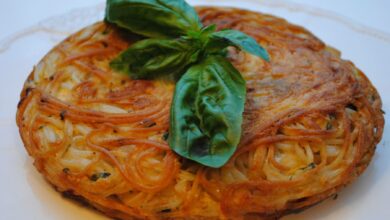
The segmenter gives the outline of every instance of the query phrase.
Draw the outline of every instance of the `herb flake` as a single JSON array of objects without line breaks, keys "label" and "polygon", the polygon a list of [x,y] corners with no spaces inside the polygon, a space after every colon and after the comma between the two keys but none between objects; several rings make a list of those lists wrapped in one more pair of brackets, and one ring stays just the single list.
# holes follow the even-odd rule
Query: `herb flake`
[{"label": "herb flake", "polygon": [[96,181],[100,179],[108,178],[111,174],[112,173],[106,172],[99,172],[101,173],[96,173],[90,176],[89,180],[90,178],[90,180],[95,182]]}]

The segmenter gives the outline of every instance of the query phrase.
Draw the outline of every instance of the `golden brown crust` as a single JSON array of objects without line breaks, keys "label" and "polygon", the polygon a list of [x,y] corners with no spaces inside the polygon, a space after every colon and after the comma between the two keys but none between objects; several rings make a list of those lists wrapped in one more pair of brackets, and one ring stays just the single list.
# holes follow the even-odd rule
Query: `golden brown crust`
[{"label": "golden brown crust", "polygon": [[240,30],[252,36],[267,49],[271,57],[270,63],[235,49],[229,49],[229,58],[247,81],[247,100],[244,114],[243,133],[238,150],[228,163],[220,169],[207,168],[179,157],[170,150],[165,140],[169,123],[169,109],[174,86],[172,82],[132,80],[111,70],[108,66],[109,61],[138,38],[124,33],[103,23],[94,24],[69,37],[45,56],[30,75],[25,84],[18,107],[17,121],[22,139],[28,152],[35,159],[34,166],[60,191],[81,198],[109,216],[122,219],[189,219],[235,219],[274,218],[309,207],[333,195],[360,175],[368,165],[381,138],[384,123],[379,95],[366,76],[350,62],[341,59],[338,51],[326,45],[302,27],[289,24],[285,20],[268,15],[237,9],[201,7],[198,11],[204,24],[216,23],[219,28],[231,28]]}]

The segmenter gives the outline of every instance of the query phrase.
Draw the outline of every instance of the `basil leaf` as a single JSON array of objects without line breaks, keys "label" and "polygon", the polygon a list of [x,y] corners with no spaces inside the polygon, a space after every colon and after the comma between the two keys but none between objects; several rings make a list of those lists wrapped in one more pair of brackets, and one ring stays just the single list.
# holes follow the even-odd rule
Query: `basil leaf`
[{"label": "basil leaf", "polygon": [[214,24],[204,27],[199,31],[189,31],[187,34],[189,35],[185,37],[194,39],[198,39],[203,43],[207,43],[209,39],[209,35],[215,32],[216,28],[216,26],[217,25]]},{"label": "basil leaf", "polygon": [[242,32],[235,30],[223,30],[218,32],[212,33],[210,36],[210,40],[208,44],[207,48],[211,53],[220,51],[222,49],[228,46],[234,46],[259,57],[269,62],[269,56],[266,50],[257,43],[256,40]]},{"label": "basil leaf", "polygon": [[158,76],[172,74],[177,75],[181,74],[185,71],[189,64],[196,62],[200,54],[200,50],[198,49],[200,46],[198,42],[193,40],[180,38],[180,39],[171,40],[149,39],[139,41],[123,52],[110,63],[110,67],[115,70],[129,74],[134,79],[149,79]]},{"label": "basil leaf", "polygon": [[176,86],[175,92],[171,109],[169,144],[172,149],[182,156],[200,163],[204,165],[216,168],[220,167],[226,163],[235,151],[239,142],[241,134],[242,115],[244,108],[246,92],[245,82],[241,75],[230,63],[227,59],[221,56],[211,55],[206,58],[200,63],[189,68],[179,81]]},{"label": "basil leaf", "polygon": [[198,16],[195,10],[183,0],[107,0],[105,20],[109,22],[114,23],[121,27],[129,30],[133,32],[144,36],[158,38],[178,37],[182,35],[186,35],[188,31],[198,31],[201,29],[202,25]]}]

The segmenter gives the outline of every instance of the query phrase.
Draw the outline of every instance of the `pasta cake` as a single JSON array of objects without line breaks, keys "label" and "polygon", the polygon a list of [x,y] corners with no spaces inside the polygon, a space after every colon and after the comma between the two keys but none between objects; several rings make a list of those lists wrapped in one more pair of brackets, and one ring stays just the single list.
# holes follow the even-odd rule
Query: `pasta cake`
[{"label": "pasta cake", "polygon": [[234,48],[228,48],[228,58],[242,74],[246,81],[247,93],[241,139],[237,150],[227,164],[218,169],[207,167],[181,157],[172,151],[168,145],[170,104],[176,83],[169,79],[149,80],[134,80],[111,69],[108,63],[119,53],[141,38],[107,23],[99,22],[85,28],[69,37],[50,51],[36,66],[25,82],[17,112],[17,122],[23,142],[37,169],[59,192],[85,202],[108,216],[119,219],[259,219],[278,218],[289,213],[302,210],[330,197],[361,174],[369,164],[382,134],[384,123],[380,97],[368,79],[352,62],[341,59],[339,51],[327,45],[303,28],[273,16],[239,9],[211,7],[198,7],[197,11],[204,25],[216,23],[219,30],[226,28],[236,29],[249,35],[266,48],[271,58],[270,63]]}]

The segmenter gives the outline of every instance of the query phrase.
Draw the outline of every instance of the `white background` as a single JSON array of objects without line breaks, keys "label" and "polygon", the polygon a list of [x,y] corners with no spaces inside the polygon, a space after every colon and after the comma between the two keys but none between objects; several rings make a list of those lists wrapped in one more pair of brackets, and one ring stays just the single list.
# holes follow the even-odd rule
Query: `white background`
[{"label": "white background", "polygon": [[[61,219],[106,219],[103,216],[89,209],[83,208],[73,202],[64,199],[49,186],[32,166],[32,161],[27,155],[20,140],[14,119],[19,93],[25,79],[35,63],[59,40],[65,36],[58,35],[47,42],[34,41],[39,35],[29,40],[20,39],[15,40],[5,52],[0,51],[0,169],[0,219]],[[251,8],[279,15],[306,27],[327,43],[341,50],[344,57],[351,60],[366,73],[380,92],[384,105],[384,110],[388,112],[386,118],[389,122],[390,108],[390,74],[389,70],[390,34],[390,1],[380,0],[328,0],[324,1],[296,0],[283,0],[292,7],[280,7],[279,1],[272,0],[264,1],[258,0],[264,8]],[[320,219],[325,220],[352,219],[357,220],[376,219],[380,220],[390,219],[390,209],[388,205],[390,196],[390,158],[389,146],[385,146],[390,140],[389,127],[386,125],[383,141],[379,144],[376,156],[367,171],[353,184],[341,192],[337,201],[330,200],[321,204],[298,215],[293,215],[283,219],[289,220],[298,219]],[[8,41],[24,30],[47,18],[67,13],[75,9],[104,4],[104,1],[84,0],[0,0],[0,42]],[[225,1],[209,0],[193,0],[192,3],[202,3],[231,5],[250,8],[245,2],[252,2],[256,0]]]}]

